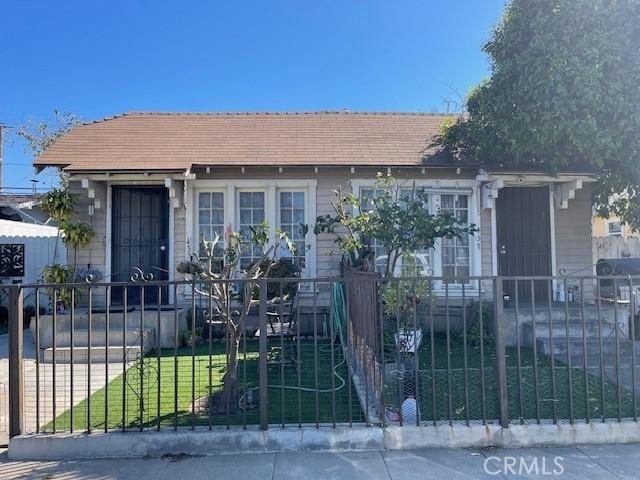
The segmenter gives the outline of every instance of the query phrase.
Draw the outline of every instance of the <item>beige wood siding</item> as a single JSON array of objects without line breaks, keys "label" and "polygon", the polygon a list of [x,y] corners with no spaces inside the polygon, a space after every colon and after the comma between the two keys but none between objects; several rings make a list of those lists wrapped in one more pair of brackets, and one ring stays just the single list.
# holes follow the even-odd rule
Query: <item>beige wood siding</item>
[{"label": "beige wood siding", "polygon": [[[95,232],[95,235],[89,247],[78,251],[78,265],[79,269],[97,269],[104,273],[106,236],[106,188],[101,184],[96,190],[96,196],[100,200],[101,208],[94,210],[94,216],[89,216],[89,207],[91,202],[87,195],[87,191],[81,188],[80,182],[71,182],[70,189],[77,197],[77,203],[74,216],[74,221],[86,223],[92,226]],[[74,254],[73,249],[69,249],[68,256],[69,262],[72,263]]]},{"label": "beige wood siding", "polygon": [[486,276],[493,275],[493,268],[492,257],[493,253],[491,219],[491,210],[487,209],[480,209],[480,232],[479,232],[481,243],[481,275]]},{"label": "beige wood siding", "polygon": [[590,184],[585,184],[582,189],[576,191],[576,197],[569,201],[568,209],[555,209],[556,273],[564,272],[569,275],[591,275],[593,271],[592,262],[591,218],[592,214],[591,189]]}]

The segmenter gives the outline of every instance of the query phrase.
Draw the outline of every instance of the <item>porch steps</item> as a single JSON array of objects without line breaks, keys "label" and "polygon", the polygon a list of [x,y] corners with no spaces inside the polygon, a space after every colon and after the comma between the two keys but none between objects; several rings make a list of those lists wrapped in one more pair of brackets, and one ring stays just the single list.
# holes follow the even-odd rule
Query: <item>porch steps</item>
[{"label": "porch steps", "polygon": [[585,343],[586,345],[586,360],[589,367],[602,365],[613,366],[617,363],[630,366],[633,362],[632,351],[634,351],[636,364],[640,366],[640,342],[635,342],[620,336],[617,345],[615,337],[606,337],[602,339],[602,355],[600,351],[600,340],[596,338],[588,338],[584,343],[582,338],[570,337],[558,338],[554,337],[552,342],[548,337],[538,338],[536,344],[538,354],[548,357],[553,356],[554,361],[566,364],[568,360],[567,351],[572,367],[584,367],[585,355]]},{"label": "porch steps", "polygon": [[[132,361],[139,357],[141,353],[146,354],[155,347],[155,336],[154,329],[150,328],[141,331],[139,328],[129,328],[124,332],[120,329],[109,329],[107,348],[107,332],[103,330],[91,329],[91,342],[90,357],[92,362],[104,362],[106,355],[109,362],[121,362],[123,358],[123,349],[125,349],[127,361]],[[89,358],[89,329],[78,328],[73,331],[73,355],[74,363],[87,363]],[[55,362],[66,363],[71,361],[71,334],[68,330],[56,333],[56,349]],[[53,346],[43,349],[43,362],[53,362]]]},{"label": "porch steps", "polygon": [[[587,304],[583,306],[576,304],[560,304],[551,308],[551,316],[548,308],[540,311],[536,310],[535,315],[528,314],[521,326],[520,340],[523,347],[532,348],[535,339],[538,355],[553,357],[555,361],[565,365],[569,360],[573,367],[585,367],[585,345],[587,367],[623,365],[632,365],[632,351],[635,351],[637,363],[640,366],[640,343],[636,342],[635,346],[629,338],[629,312],[626,306],[602,305]],[[616,321],[618,338],[616,348]],[[520,309],[519,315],[527,314]]]},{"label": "porch steps", "polygon": [[[154,330],[149,328],[144,330],[142,336],[139,328],[128,328],[124,334],[122,327],[118,329],[110,328],[108,335],[108,344],[111,346],[119,346],[126,345],[122,338],[125,338],[127,346],[139,344],[142,339],[144,343],[155,344]],[[84,328],[76,328],[73,333],[73,343],[75,347],[85,347],[89,345],[89,330]],[[101,329],[91,328],[91,346],[103,346],[107,344],[107,332]],[[71,346],[71,331],[62,331],[56,333],[56,346]]]},{"label": "porch steps", "polygon": [[[92,363],[104,363],[106,355],[108,362],[116,363],[122,362],[124,353],[126,352],[126,362],[132,362],[141,357],[141,347],[138,345],[125,347],[121,346],[92,346],[89,356],[89,347],[74,347],[73,352],[73,360],[74,364],[79,364],[88,363],[90,357]],[[57,347],[55,353],[55,360],[57,364],[71,363],[71,347]],[[52,363],[54,357],[53,348],[48,348],[43,351],[42,361],[45,363]],[[144,346],[144,354],[151,350],[151,346]]]},{"label": "porch steps", "polygon": [[[566,337],[582,339],[584,333],[588,339],[603,337],[615,336],[614,325],[608,322],[603,322],[600,324],[596,321],[590,320],[583,323],[581,319],[570,319],[567,323],[564,319],[552,319],[550,326],[548,321],[527,322],[521,325],[521,333],[522,345],[529,346],[533,345],[534,333],[536,339],[544,338],[563,339]],[[621,331],[618,335],[622,336]]]}]

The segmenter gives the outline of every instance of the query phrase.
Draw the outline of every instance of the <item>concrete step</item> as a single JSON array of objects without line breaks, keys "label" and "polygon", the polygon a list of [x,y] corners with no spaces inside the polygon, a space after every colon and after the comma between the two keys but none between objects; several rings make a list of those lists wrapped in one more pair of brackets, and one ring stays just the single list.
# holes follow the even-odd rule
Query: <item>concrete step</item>
[{"label": "concrete step", "polygon": [[[535,333],[534,330],[534,325],[531,321],[521,324],[521,338],[524,346],[530,346],[533,344],[534,332],[536,338],[541,337],[552,337],[555,339],[559,338],[572,337],[581,339],[585,335],[590,339],[601,337],[605,338],[615,335],[614,324],[604,322],[600,325],[597,321],[581,321],[571,320],[568,322],[564,321],[552,321],[550,327],[549,322],[539,321],[535,322]],[[619,331],[619,335],[623,337],[623,333]]]},{"label": "concrete step", "polygon": [[554,360],[567,363],[567,353],[568,351],[572,366],[584,366],[585,344],[586,342],[586,349],[587,363],[590,367],[602,364],[607,365],[614,365],[617,363],[625,365],[632,365],[632,349],[635,350],[636,363],[640,366],[640,344],[636,341],[634,349],[631,341],[620,337],[616,346],[615,338],[608,338],[602,339],[602,355],[600,348],[600,343],[599,339],[589,338],[583,343],[582,338],[576,338],[570,337],[567,343],[567,338],[553,338],[553,343],[549,337],[537,338],[536,344],[538,354],[549,357],[553,354]]},{"label": "concrete step", "polygon": [[[73,362],[78,364],[87,363],[90,357],[92,363],[104,363],[106,355],[108,362],[118,363],[123,361],[123,348],[126,353],[126,361],[131,362],[141,357],[141,347],[138,345],[129,347],[115,346],[108,346],[110,347],[100,346],[92,347],[89,354],[89,347],[74,347],[73,352]],[[71,363],[71,347],[61,347],[56,349],[55,354],[55,359],[56,363]],[[43,351],[42,361],[45,363],[52,363],[54,358],[53,348],[48,348]],[[151,350],[151,346],[144,345],[144,352],[146,354]]]},{"label": "concrete step", "polygon": [[[601,305],[600,310],[596,304],[584,304],[584,320],[597,322],[599,317],[603,323],[615,323],[616,315],[619,321],[629,315],[629,305],[617,305],[617,313],[613,305]],[[552,322],[565,322],[567,317],[571,321],[582,321],[583,309],[579,303],[569,303],[565,311],[564,305],[555,305],[551,310],[551,316]],[[549,310],[546,302],[535,306],[535,318],[536,322],[549,322]],[[523,321],[531,322],[532,318],[531,305],[521,305],[518,310],[518,317]],[[504,307],[505,315],[515,317],[516,313],[514,305],[512,304],[508,307]]]},{"label": "concrete step", "polygon": [[[141,332],[139,328],[128,328],[125,333],[122,329],[110,329],[108,336],[108,346],[121,346],[125,345],[124,338],[127,346],[139,345],[141,343],[155,346],[155,336],[154,329],[148,328]],[[74,347],[87,347],[89,344],[89,329],[75,328],[73,334],[73,343]],[[92,328],[91,333],[91,347],[99,347],[107,345],[107,333],[105,330]],[[71,331],[58,331],[55,339],[56,343],[56,347],[71,347]]]}]

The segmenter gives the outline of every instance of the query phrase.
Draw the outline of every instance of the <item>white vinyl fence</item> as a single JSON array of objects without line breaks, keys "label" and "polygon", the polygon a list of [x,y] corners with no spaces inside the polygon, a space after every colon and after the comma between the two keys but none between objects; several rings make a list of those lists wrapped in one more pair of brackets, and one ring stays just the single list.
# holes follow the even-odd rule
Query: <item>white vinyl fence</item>
[{"label": "white vinyl fence", "polygon": [[[7,220],[0,220],[0,244],[24,244],[25,254],[24,277],[6,277],[0,278],[0,283],[13,283],[17,281],[21,283],[35,283],[41,281],[43,269],[46,265],[54,262],[54,253],[57,247],[57,263],[66,264],[67,260],[67,253],[66,248],[61,239],[57,241],[57,228],[52,226],[32,224]],[[30,303],[29,299],[25,299],[25,303]]]}]

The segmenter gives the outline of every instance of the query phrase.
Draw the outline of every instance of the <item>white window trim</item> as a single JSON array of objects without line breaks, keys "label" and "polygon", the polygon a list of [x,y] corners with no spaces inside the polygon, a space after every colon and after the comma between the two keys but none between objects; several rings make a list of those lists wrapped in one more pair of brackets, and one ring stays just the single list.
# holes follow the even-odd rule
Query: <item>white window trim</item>
[{"label": "white window trim", "polygon": [[[237,231],[239,223],[239,213],[235,208],[239,191],[265,191],[265,218],[270,226],[270,243],[275,245],[275,229],[278,225],[279,215],[279,203],[277,197],[279,191],[305,191],[305,223],[312,225],[316,221],[316,201],[317,179],[240,179],[236,180],[210,179],[190,181],[187,188],[185,241],[187,246],[184,254],[188,257],[190,253],[189,248],[194,251],[194,237],[197,245],[198,231],[197,206],[198,192],[224,191],[225,223],[225,229],[230,227],[232,231]],[[317,247],[315,235],[309,233],[305,239],[308,248],[303,277],[312,278],[316,277],[317,259]]]},{"label": "white window trim", "polygon": [[[614,237],[624,237],[624,226],[619,220],[609,219],[605,219],[605,236]],[[610,229],[609,228],[612,223],[619,223],[621,228],[620,233],[610,233]]]},{"label": "white window trim", "polygon": [[[475,224],[478,230],[471,238],[470,247],[470,273],[472,277],[481,275],[482,262],[481,253],[481,235],[479,191],[480,181],[468,179],[462,180],[438,179],[397,179],[399,186],[406,188],[415,187],[424,189],[425,193],[436,195],[430,203],[430,212],[435,213],[439,208],[440,194],[469,194],[469,203],[468,208],[469,216],[468,223]],[[359,198],[362,189],[374,188],[376,184],[376,179],[354,179],[350,181],[353,194]],[[440,241],[437,241],[434,248],[433,263],[433,277],[442,277],[442,269]],[[471,295],[477,291],[477,282],[473,281],[465,286],[465,295]],[[455,296],[461,293],[462,287],[458,285],[450,284],[448,290],[450,296]],[[434,281],[433,287],[434,293],[445,293],[445,288],[442,281]]]},{"label": "white window trim", "polygon": [[[309,197],[308,190],[303,188],[289,187],[277,188],[276,197],[276,222],[273,224],[280,228],[282,223],[281,218],[281,198],[280,193],[285,192],[289,192],[293,193],[300,192],[304,193],[304,201],[305,223],[311,227],[315,222],[315,216],[313,219],[309,219],[307,213],[309,209]],[[305,248],[309,243],[309,237],[313,235],[308,233],[304,240],[305,242]],[[306,250],[304,253],[305,257],[308,257]],[[312,228],[308,229],[312,232]],[[299,257],[299,252],[297,254]]]}]

